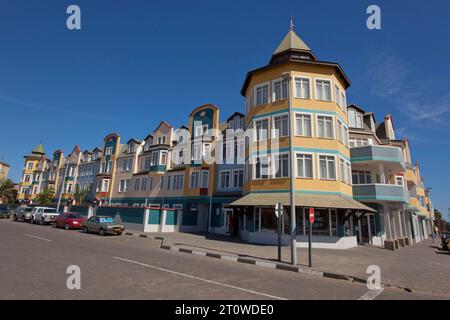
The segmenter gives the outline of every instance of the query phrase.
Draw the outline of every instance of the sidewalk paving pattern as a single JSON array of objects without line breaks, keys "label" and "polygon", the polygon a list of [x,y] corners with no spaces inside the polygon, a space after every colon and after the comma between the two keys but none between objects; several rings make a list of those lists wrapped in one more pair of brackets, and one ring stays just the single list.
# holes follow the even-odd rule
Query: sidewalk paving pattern
[{"label": "sidewalk paving pattern", "polygon": [[[380,266],[382,283],[415,291],[448,295],[450,291],[450,280],[448,276],[448,269],[450,261],[450,254],[436,254],[435,249],[438,245],[438,239],[433,246],[432,240],[429,239],[397,251],[392,251],[373,246],[360,246],[345,250],[313,249],[313,269],[308,269],[308,249],[298,249],[299,264],[300,272],[304,272],[332,277],[349,276],[352,280],[362,282],[369,276],[366,272],[368,266],[375,265]],[[239,258],[241,262],[259,265],[271,266],[281,269],[289,270],[290,247],[282,247],[282,263],[277,265],[277,246],[250,244],[239,239],[221,235],[209,234],[175,233],[147,233],[148,237],[160,239],[164,248],[190,253],[231,260],[235,261]]]}]

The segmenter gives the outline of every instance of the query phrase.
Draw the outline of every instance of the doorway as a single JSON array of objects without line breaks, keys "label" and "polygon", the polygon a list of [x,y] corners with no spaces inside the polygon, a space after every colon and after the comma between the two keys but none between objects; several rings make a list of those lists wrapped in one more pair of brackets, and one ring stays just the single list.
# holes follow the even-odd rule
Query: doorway
[{"label": "doorway", "polygon": [[359,231],[357,235],[358,237],[358,242],[364,244],[372,244],[372,237],[376,235],[375,224],[375,215],[371,213],[368,213],[359,219],[358,224],[358,229]]}]

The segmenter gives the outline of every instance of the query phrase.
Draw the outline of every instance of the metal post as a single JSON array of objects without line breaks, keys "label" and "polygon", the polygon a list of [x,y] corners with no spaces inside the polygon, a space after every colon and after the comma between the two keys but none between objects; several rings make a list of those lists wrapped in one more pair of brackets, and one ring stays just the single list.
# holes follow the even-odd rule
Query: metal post
[{"label": "metal post", "polygon": [[279,214],[277,219],[278,233],[278,261],[282,262],[281,261],[281,216],[282,218],[281,214]]},{"label": "metal post", "polygon": [[308,242],[309,246],[308,251],[309,263],[309,267],[312,267],[312,247],[312,224],[313,223],[309,222],[309,237]]},{"label": "metal post", "polygon": [[293,122],[292,111],[292,85],[291,76],[289,72],[283,73],[283,77],[287,80],[288,84],[289,92],[288,106],[289,120],[289,147],[290,169],[290,223],[291,245],[291,262],[293,265],[297,265],[297,257],[296,234],[296,210],[295,187],[295,161],[293,149],[293,139],[294,133],[292,132],[294,127]]}]

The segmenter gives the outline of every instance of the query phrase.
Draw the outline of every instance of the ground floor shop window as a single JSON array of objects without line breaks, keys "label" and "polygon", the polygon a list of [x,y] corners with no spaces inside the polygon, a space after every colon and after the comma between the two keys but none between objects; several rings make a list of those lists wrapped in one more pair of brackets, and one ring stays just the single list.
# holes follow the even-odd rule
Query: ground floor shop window
[{"label": "ground floor shop window", "polygon": [[[321,236],[337,236],[337,213],[335,209],[315,209],[315,221],[312,227],[312,235]],[[309,219],[309,208],[304,208],[297,211],[297,233],[300,235],[308,235]]]}]

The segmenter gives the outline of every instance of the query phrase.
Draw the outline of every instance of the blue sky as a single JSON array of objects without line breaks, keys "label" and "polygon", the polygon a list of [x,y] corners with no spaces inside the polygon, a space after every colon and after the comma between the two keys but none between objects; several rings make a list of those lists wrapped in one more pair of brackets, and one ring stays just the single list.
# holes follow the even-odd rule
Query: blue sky
[{"label": "blue sky", "polygon": [[[244,105],[240,89],[247,71],[264,65],[288,30],[289,16],[294,16],[295,30],[321,60],[339,62],[352,82],[347,101],[356,103],[367,110],[374,111],[379,122],[388,112],[393,115],[398,135],[408,137],[412,146],[413,158],[420,162],[426,185],[432,187],[435,206],[445,214],[450,206],[448,183],[450,179],[448,167],[450,152],[450,44],[448,36],[450,29],[450,2],[441,0],[417,1],[371,1],[357,0],[337,1],[214,1],[138,1],[62,0],[48,1],[0,0],[0,109],[2,117],[0,128],[0,158],[11,164],[11,178],[18,181],[23,163],[23,156],[42,140],[47,153],[61,147],[68,154],[77,143],[85,150],[101,145],[102,137],[111,132],[119,132],[123,139],[142,138],[152,131],[161,119],[176,126],[186,123],[191,109],[206,102],[220,105],[222,120],[235,111],[243,111]],[[82,31],[69,31],[66,27],[66,7],[71,4],[80,5],[82,13]],[[366,8],[371,4],[380,5],[382,14],[382,30],[372,32],[366,28]]]}]

